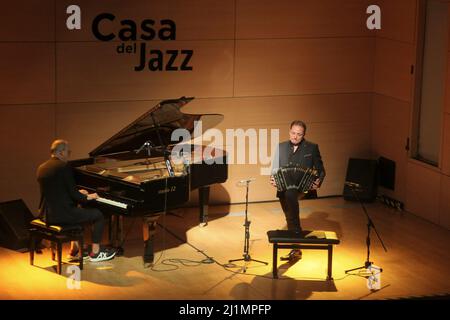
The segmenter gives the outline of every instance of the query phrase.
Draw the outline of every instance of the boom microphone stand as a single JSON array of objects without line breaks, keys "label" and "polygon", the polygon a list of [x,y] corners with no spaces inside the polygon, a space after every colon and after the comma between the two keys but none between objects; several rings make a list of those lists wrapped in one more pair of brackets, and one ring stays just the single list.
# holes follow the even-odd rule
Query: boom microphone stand
[{"label": "boom microphone stand", "polygon": [[[249,179],[243,180],[240,181],[241,184],[245,183],[246,185],[246,200],[245,217],[245,221],[244,225],[245,229],[245,234],[244,249],[243,258],[229,260],[229,264],[238,261],[243,261],[248,262],[253,261],[267,265],[268,265],[268,263],[260,260],[252,259],[249,253],[250,229],[249,231],[251,221],[248,220],[248,200],[249,186],[250,182],[255,181],[254,177]],[[245,265],[243,270],[246,272],[247,266]]]},{"label": "boom microphone stand", "polygon": [[[344,182],[351,190],[354,196],[360,203],[365,214],[367,218],[367,234],[366,239],[367,253],[367,257],[365,262],[363,266],[362,266],[347,270],[344,272],[347,274],[353,271],[367,269],[373,265],[373,262],[370,261],[370,249],[371,241],[370,237],[371,227],[374,230],[385,252],[388,252],[381,238],[378,233],[374,224],[368,213],[366,208],[354,189],[361,190],[361,186],[359,184],[351,182]],[[382,272],[382,269],[379,270]]]}]

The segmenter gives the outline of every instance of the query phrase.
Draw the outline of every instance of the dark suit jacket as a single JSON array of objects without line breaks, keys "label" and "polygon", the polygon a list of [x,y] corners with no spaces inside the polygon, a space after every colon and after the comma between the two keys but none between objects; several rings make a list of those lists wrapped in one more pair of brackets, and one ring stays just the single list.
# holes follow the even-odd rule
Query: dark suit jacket
[{"label": "dark suit jacket", "polygon": [[37,171],[37,179],[39,183],[41,195],[40,213],[44,215],[48,223],[53,223],[70,222],[71,220],[72,210],[77,207],[77,203],[87,203],[87,196],[80,193],[76,186],[72,169],[68,163],[62,161],[57,158],[52,158],[40,165]]},{"label": "dark suit jacket", "polygon": [[[317,170],[321,183],[323,182],[325,175],[325,169],[321,157],[318,145],[312,142],[303,139],[295,153],[291,155],[291,145],[290,141],[285,141],[280,143],[276,151],[273,163],[272,170],[276,169],[280,167],[287,166],[291,164],[295,164],[307,168],[313,168]],[[281,194],[278,191],[277,195],[279,198]],[[277,157],[279,160],[278,165],[276,161]]]}]

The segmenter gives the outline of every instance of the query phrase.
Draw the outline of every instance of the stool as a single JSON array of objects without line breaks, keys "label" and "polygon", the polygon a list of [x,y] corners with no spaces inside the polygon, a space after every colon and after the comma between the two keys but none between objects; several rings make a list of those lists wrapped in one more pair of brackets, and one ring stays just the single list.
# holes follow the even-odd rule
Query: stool
[{"label": "stool", "polygon": [[267,232],[269,243],[273,243],[273,278],[278,279],[277,263],[278,265],[278,249],[307,249],[328,250],[328,263],[327,280],[332,280],[332,263],[333,245],[339,244],[340,242],[335,232],[327,231],[309,231],[305,230],[300,232],[285,230],[271,230]]},{"label": "stool", "polygon": [[48,225],[40,219],[31,220],[30,237],[30,264],[34,266],[34,255],[36,247],[36,241],[39,240],[45,239],[51,242],[52,246],[52,260],[55,261],[54,245],[56,242],[57,254],[57,273],[61,275],[62,257],[62,247],[63,243],[71,241],[79,241],[79,253],[80,257],[79,262],[79,267],[81,271],[83,268],[83,251],[84,239],[83,241],[84,236],[83,227],[77,225],[73,226],[63,227],[56,225]]}]

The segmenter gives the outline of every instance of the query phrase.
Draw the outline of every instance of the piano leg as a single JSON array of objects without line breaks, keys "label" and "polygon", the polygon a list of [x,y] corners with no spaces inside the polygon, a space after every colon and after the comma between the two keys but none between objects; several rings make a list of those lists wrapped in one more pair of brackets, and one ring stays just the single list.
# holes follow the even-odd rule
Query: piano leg
[{"label": "piano leg", "polygon": [[207,225],[208,219],[208,210],[209,202],[210,186],[201,186],[203,187],[199,187],[199,203],[200,217],[199,215],[200,222],[200,226],[202,227]]},{"label": "piano leg", "polygon": [[124,250],[122,246],[123,246],[124,241],[123,228],[123,221],[124,217],[121,215],[117,215],[116,218],[116,242],[117,240],[116,249],[116,255],[121,256],[124,254]]},{"label": "piano leg", "polygon": [[143,228],[144,250],[144,256],[143,254],[144,267],[148,268],[153,266],[154,258],[154,238],[156,230],[156,222],[159,216],[144,216],[143,221]]},{"label": "piano leg", "polygon": [[110,218],[110,228],[109,233],[111,246],[116,249],[116,256],[121,256],[124,254],[124,250],[122,246],[123,244],[123,217],[124,216],[112,214]]}]

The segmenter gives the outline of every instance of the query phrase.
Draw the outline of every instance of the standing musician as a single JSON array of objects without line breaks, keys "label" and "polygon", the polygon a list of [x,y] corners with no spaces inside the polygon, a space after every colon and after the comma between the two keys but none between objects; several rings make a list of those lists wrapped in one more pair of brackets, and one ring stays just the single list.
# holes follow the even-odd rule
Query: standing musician
[{"label": "standing musician", "polygon": [[[312,189],[314,193],[321,185],[325,176],[325,172],[318,145],[304,139],[306,132],[306,125],[303,121],[295,120],[290,124],[289,140],[280,143],[276,151],[272,169],[291,165],[295,165],[307,168],[312,168],[318,171],[318,178],[313,182]],[[299,214],[299,191],[295,189],[291,189],[282,192],[278,191],[277,194],[283,211],[285,215],[288,230],[299,232],[302,231]],[[287,256],[281,257],[281,260],[297,260],[301,258],[301,250],[295,249],[290,252]],[[269,182],[276,187],[275,179],[272,175]]]}]

